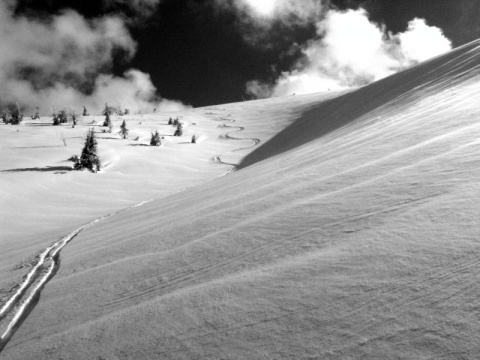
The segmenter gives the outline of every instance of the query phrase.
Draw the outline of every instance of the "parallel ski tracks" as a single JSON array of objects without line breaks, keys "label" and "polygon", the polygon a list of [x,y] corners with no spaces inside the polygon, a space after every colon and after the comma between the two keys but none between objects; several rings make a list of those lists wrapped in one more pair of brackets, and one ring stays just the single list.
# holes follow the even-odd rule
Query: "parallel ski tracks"
[{"label": "parallel ski tracks", "polygon": [[[76,229],[63,237],[46,248],[36,257],[37,261],[26,275],[21,283],[14,287],[14,292],[0,308],[0,354],[11,338],[39,301],[41,292],[45,286],[54,276],[58,270],[60,265],[60,253],[63,248],[77,236],[82,232],[97,223],[109,217],[130,209],[138,207],[155,200],[151,199],[121,210],[98,218]],[[240,151],[258,145],[260,139],[250,138],[236,138],[229,135],[234,132],[244,131],[244,127],[223,124],[219,127],[231,128],[235,130],[219,136],[220,139],[231,140],[252,140],[252,145],[236,149],[229,152]],[[236,170],[237,165],[225,162],[221,160],[221,155],[216,155],[214,158],[216,162],[231,166],[233,168],[221,176],[224,176],[231,172]],[[217,117],[216,121],[222,121],[235,122],[236,120],[229,118],[231,115]]]}]

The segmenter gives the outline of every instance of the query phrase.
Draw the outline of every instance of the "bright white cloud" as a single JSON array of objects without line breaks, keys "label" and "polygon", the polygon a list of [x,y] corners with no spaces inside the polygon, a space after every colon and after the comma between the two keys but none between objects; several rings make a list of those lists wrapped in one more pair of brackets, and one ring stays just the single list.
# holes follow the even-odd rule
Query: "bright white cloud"
[{"label": "bright white cloud", "polygon": [[323,8],[323,3],[328,3],[328,0],[233,0],[229,1],[223,0],[209,0],[219,9],[228,10],[237,14],[242,33],[247,41],[253,44],[257,44],[263,40],[268,38],[273,24],[278,24],[284,27],[299,26],[314,23],[319,17]]},{"label": "bright white cloud", "polygon": [[156,91],[148,75],[136,70],[127,71],[123,77],[116,77],[108,74],[115,56],[122,54],[124,60],[130,60],[136,52],[136,44],[126,27],[124,19],[119,16],[107,16],[91,20],[87,20],[74,11],[65,11],[42,21],[20,16],[13,16],[14,1],[0,3],[0,53],[0,102],[4,104],[17,102],[29,108],[40,106],[43,113],[49,112],[51,108],[88,106],[92,111],[99,111],[105,102],[120,103],[131,110],[160,108],[159,100],[155,96]]},{"label": "bright white cloud", "polygon": [[282,73],[275,84],[267,84],[256,81],[252,81],[247,84],[247,91],[258,97],[280,96],[295,93],[307,93],[345,88],[363,85],[387,76],[425,60],[445,52],[451,49],[451,43],[443,34],[440,28],[428,26],[424,19],[415,19],[410,22],[406,31],[395,35],[387,32],[384,26],[369,21],[367,12],[362,9],[342,12],[333,10],[329,11],[323,20],[317,23],[317,39],[308,42],[302,46],[303,57],[290,71]]},{"label": "bright white cloud", "polygon": [[428,26],[424,19],[415,18],[415,19],[409,22],[407,31],[397,35],[401,45],[401,47],[406,58],[415,61],[424,61],[434,56],[445,52],[451,49],[451,42],[443,36],[442,30],[436,27]]},{"label": "bright white cloud", "polygon": [[254,0],[245,0],[245,4],[249,6],[254,12],[262,16],[272,16],[274,13],[277,4],[277,0],[260,0],[262,1]]}]

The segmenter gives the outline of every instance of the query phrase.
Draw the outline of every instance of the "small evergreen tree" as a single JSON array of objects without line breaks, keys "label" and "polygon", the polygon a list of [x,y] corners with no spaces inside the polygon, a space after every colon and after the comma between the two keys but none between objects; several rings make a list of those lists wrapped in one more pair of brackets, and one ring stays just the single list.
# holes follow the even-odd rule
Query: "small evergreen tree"
[{"label": "small evergreen tree", "polygon": [[16,106],[12,113],[11,114],[11,122],[9,122],[13,125],[18,125],[21,123],[23,119],[23,115],[20,111],[19,105],[17,103]]},{"label": "small evergreen tree", "polygon": [[178,116],[177,119],[176,117],[173,121],[173,125],[175,126],[178,126],[179,122]]},{"label": "small evergreen tree", "polygon": [[194,134],[191,139],[191,143],[194,143],[195,145],[196,141],[196,137]]},{"label": "small evergreen tree", "polygon": [[127,115],[131,112],[130,111],[129,109],[125,109],[124,111],[124,115]]},{"label": "small evergreen tree", "polygon": [[60,120],[58,114],[54,112],[52,115],[53,117],[53,125],[55,126],[60,125]]},{"label": "small evergreen tree", "polygon": [[75,127],[77,124],[78,119],[79,115],[78,114],[77,115],[75,111],[71,109],[69,112],[69,116],[72,120],[72,123],[73,121],[72,127]]},{"label": "small evergreen tree", "polygon": [[89,129],[87,134],[84,147],[80,156],[80,158],[77,156],[73,156],[70,160],[74,162],[74,169],[79,170],[88,169],[93,172],[96,172],[100,170],[101,163],[97,153],[97,141],[96,141],[93,128]]},{"label": "small evergreen tree", "polygon": [[183,134],[182,124],[179,121],[177,127],[177,128],[174,134],[174,136],[182,136]]},{"label": "small evergreen tree", "polygon": [[83,106],[83,111],[82,116],[89,116],[89,115],[85,106]]},{"label": "small evergreen tree", "polygon": [[168,123],[168,125],[173,125],[173,121],[171,117],[170,116]]},{"label": "small evergreen tree", "polygon": [[110,114],[111,113],[107,112],[105,114],[105,119],[103,125],[104,126],[111,128],[112,127],[112,123],[110,118]]},{"label": "small evergreen tree", "polygon": [[129,132],[127,128],[126,129],[126,125],[125,120],[124,120],[120,128],[121,128],[119,133],[123,136],[123,139],[126,139],[128,135]]},{"label": "small evergreen tree", "polygon": [[68,119],[68,117],[66,109],[63,109],[58,112],[57,116],[61,124],[62,123],[67,123]]},{"label": "small evergreen tree", "polygon": [[159,146],[161,145],[161,141],[160,136],[157,130],[154,135],[152,132],[152,135],[150,143],[151,146]]}]

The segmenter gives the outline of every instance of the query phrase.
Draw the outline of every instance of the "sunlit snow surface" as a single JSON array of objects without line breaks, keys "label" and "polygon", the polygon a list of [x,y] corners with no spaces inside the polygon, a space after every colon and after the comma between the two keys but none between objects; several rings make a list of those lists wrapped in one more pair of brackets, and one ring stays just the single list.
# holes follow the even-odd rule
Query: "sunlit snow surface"
[{"label": "sunlit snow surface", "polygon": [[[1,241],[7,251],[0,254],[1,281],[5,293],[28,269],[11,270],[17,263],[37,253],[88,220],[151,198],[161,198],[109,217],[83,231],[61,251],[61,267],[43,291],[39,302],[0,355],[9,359],[347,359],[439,359],[477,359],[480,355],[480,285],[480,227],[478,223],[480,190],[480,43],[475,42],[404,72],[349,93],[309,95],[217,106],[181,114],[203,141],[193,147],[170,137],[163,148],[130,146],[134,141],[98,140],[107,164],[102,174],[68,172],[61,175],[51,171],[2,171],[11,169],[54,166],[81,148],[83,128],[66,154],[58,136],[59,147],[47,150],[22,150],[14,147],[50,145],[56,129],[25,124],[19,127],[1,125],[2,147],[1,170],[2,214],[7,230]],[[156,126],[169,117],[156,113],[130,122],[145,144]],[[231,167],[211,160],[219,155],[224,163],[241,163],[239,170],[223,176]],[[33,142],[19,144],[13,137],[28,131]],[[39,206],[45,217],[30,214],[32,206]],[[260,139],[258,146],[234,152],[253,143],[250,139]],[[241,142],[220,136],[226,134],[247,139]]]}]

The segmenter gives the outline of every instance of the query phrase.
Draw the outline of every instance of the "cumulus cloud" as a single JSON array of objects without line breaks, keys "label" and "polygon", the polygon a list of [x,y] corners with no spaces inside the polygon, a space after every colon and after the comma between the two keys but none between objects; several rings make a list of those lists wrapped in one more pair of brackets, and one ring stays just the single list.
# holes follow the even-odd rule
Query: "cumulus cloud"
[{"label": "cumulus cloud", "polygon": [[263,83],[257,80],[252,81],[247,84],[247,92],[261,98],[273,96],[280,96],[295,93],[308,93],[329,90],[335,90],[362,85],[375,81],[447,51],[451,49],[451,43],[437,27],[428,26],[425,20],[416,18],[409,22],[407,30],[402,33],[394,34],[387,32],[384,26],[370,21],[367,12],[363,9],[343,11],[330,10],[323,19],[317,23],[317,38],[308,42],[301,47],[303,56],[293,67],[290,71],[282,72],[274,84]]},{"label": "cumulus cloud", "polygon": [[[113,15],[87,20],[75,11],[67,10],[48,18],[36,19],[32,17],[14,16],[15,1],[0,2],[0,43],[2,50],[0,54],[0,103],[4,105],[17,102],[23,107],[31,108],[39,105],[44,113],[49,112],[51,108],[88,106],[93,111],[98,111],[106,102],[120,104],[133,110],[140,109],[151,110],[153,106],[161,107],[161,102],[156,96],[156,90],[148,75],[136,70],[129,70],[121,78],[110,74],[114,59],[131,60],[136,51],[136,46],[122,17]],[[166,101],[165,105],[171,107],[174,103]],[[138,4],[149,2],[139,0]]]},{"label": "cumulus cloud", "polygon": [[324,4],[329,0],[225,0],[210,0],[216,8],[225,11],[229,11],[235,13],[239,20],[237,24],[245,40],[254,45],[265,44],[271,38],[275,26],[282,28],[289,28],[299,26],[303,26],[314,23],[318,19],[324,8]]},{"label": "cumulus cloud", "polygon": [[305,0],[301,1],[293,0],[240,0],[228,1],[216,0],[219,5],[225,7],[229,7],[246,14],[258,21],[262,20],[265,22],[269,20],[280,19],[285,20],[289,23],[301,22],[304,23],[316,18],[320,14],[322,7],[322,1],[318,0]]}]

